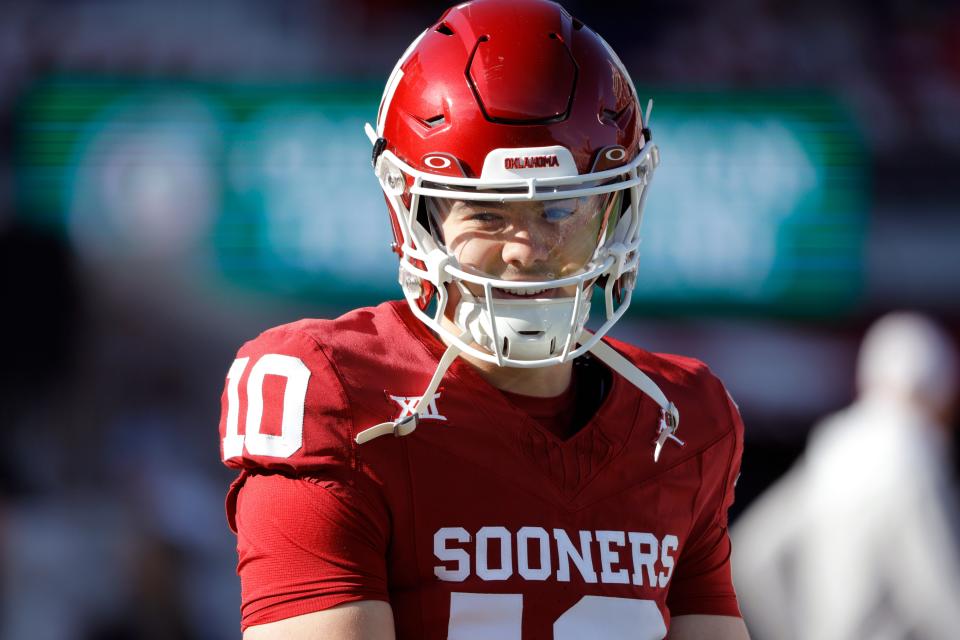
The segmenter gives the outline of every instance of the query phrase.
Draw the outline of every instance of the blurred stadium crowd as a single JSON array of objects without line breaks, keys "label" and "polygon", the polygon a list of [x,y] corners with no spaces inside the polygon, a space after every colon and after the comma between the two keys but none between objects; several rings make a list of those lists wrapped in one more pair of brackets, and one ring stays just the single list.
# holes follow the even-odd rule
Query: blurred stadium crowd
[{"label": "blurred stadium crowd", "polygon": [[[303,316],[342,313],[352,301],[333,296],[308,299],[198,277],[207,259],[189,242],[90,253],[82,242],[98,229],[68,230],[37,220],[30,203],[44,197],[25,176],[33,157],[23,149],[38,114],[25,107],[27,95],[52,78],[81,78],[92,84],[119,77],[145,82],[310,83],[321,81],[382,83],[413,35],[440,15],[444,3],[376,0],[184,1],[54,0],[0,3],[0,322],[3,338],[0,390],[0,637],[11,639],[229,638],[237,636],[239,589],[234,573],[234,542],[223,517],[222,500],[231,474],[218,463],[217,425],[223,376],[237,346],[268,326]],[[747,444],[735,515],[740,513],[798,458],[812,423],[853,400],[855,354],[866,327],[885,311],[909,306],[935,316],[955,338],[960,330],[960,193],[955,175],[960,159],[960,6],[948,0],[855,2],[753,0],[571,3],[565,6],[614,45],[638,85],[675,92],[825,93],[848,110],[862,139],[866,230],[860,257],[862,293],[840,312],[795,317],[761,309],[646,314],[639,305],[617,334],[651,350],[679,352],[702,358],[727,381],[747,423]],[[161,218],[179,219],[187,196],[205,194],[188,175],[133,194]],[[358,129],[354,140],[362,159],[368,145]],[[363,202],[377,202],[373,180]],[[84,188],[81,172],[71,193]],[[647,219],[670,214],[651,209]]]}]

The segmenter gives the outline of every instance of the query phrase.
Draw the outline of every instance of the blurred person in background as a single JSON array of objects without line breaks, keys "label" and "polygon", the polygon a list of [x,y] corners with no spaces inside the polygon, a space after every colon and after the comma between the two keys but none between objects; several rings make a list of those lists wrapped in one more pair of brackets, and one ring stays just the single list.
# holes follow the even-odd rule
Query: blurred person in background
[{"label": "blurred person in background", "polygon": [[[730,579],[727,516],[742,451],[743,423],[719,380],[699,360],[647,352],[604,336],[628,306],[638,268],[640,215],[658,155],[631,80],[619,59],[599,36],[556,4],[542,0],[479,0],[451,8],[410,46],[387,83],[375,129],[368,125],[375,169],[390,210],[405,300],[353,311],[335,320],[305,320],[268,330],[242,347],[227,376],[221,425],[223,461],[240,472],[227,500],[230,525],[237,533],[244,637],[297,639],[482,638],[659,638],[741,640],[747,637]],[[596,331],[584,330],[594,289],[605,297]]]},{"label": "blurred person in background", "polygon": [[735,584],[744,602],[745,619],[755,637],[767,640],[948,640],[960,634],[960,533],[958,529],[958,495],[950,457],[957,382],[957,353],[947,334],[926,316],[898,311],[882,318],[871,327],[862,344],[857,369],[858,399],[849,407],[826,419],[813,430],[806,452],[795,466],[744,513],[733,528]]}]

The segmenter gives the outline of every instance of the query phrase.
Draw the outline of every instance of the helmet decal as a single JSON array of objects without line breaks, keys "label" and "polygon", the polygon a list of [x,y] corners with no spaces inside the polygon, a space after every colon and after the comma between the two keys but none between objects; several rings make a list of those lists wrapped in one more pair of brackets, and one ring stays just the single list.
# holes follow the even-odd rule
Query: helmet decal
[{"label": "helmet decal", "polygon": [[451,158],[442,155],[432,154],[431,155],[425,156],[423,161],[425,165],[433,169],[444,169],[449,168],[452,164]]}]

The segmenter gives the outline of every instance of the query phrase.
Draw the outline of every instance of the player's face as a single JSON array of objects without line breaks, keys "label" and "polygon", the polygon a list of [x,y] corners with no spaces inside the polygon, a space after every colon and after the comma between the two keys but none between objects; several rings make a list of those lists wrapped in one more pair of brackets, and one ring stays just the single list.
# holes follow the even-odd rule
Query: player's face
[{"label": "player's face", "polygon": [[[553,280],[580,273],[593,257],[606,225],[612,205],[610,195],[594,196],[547,201],[511,202],[506,203],[434,199],[431,208],[444,243],[463,268],[491,278],[518,281]],[[574,287],[567,290],[555,289],[523,296],[549,297],[573,295]],[[498,297],[512,297],[511,293],[495,290]]]}]

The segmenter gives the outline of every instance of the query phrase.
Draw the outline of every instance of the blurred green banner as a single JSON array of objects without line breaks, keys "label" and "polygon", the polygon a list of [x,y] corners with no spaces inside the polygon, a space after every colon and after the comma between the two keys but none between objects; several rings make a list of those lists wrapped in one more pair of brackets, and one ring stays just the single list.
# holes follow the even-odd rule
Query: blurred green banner
[{"label": "blurred green banner", "polygon": [[[15,175],[18,214],[34,222],[62,228],[80,250],[108,260],[136,252],[196,261],[217,274],[225,286],[238,286],[345,307],[400,296],[385,205],[370,166],[370,147],[361,126],[375,116],[381,86],[347,84],[279,85],[175,82],[90,78],[55,78],[34,86],[20,101],[16,119]],[[806,93],[741,93],[640,89],[657,100],[650,125],[663,157],[646,206],[641,265],[633,313],[677,315],[718,313],[832,316],[852,310],[861,296],[868,189],[865,151],[849,114],[830,96]]]}]

